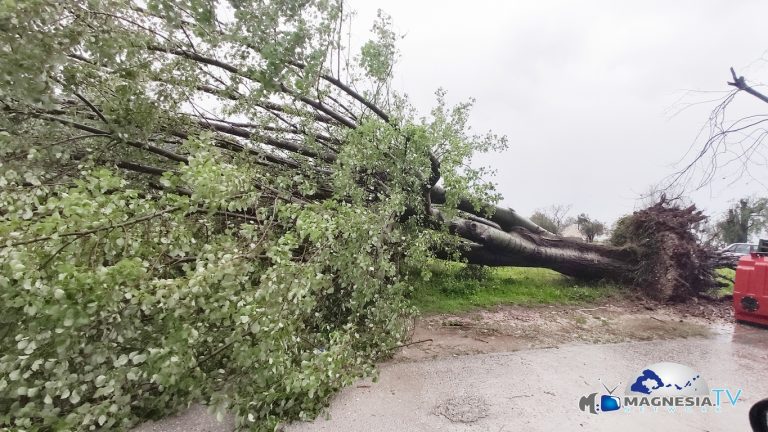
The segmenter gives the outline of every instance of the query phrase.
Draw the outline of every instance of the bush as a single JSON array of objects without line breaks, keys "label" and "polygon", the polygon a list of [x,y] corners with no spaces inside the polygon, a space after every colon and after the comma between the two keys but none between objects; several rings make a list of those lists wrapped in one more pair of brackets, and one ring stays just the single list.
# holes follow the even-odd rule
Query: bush
[{"label": "bush", "polygon": [[486,266],[468,264],[462,265],[458,268],[454,265],[449,265],[443,264],[436,273],[434,279],[430,284],[436,284],[441,292],[452,296],[465,297],[473,295],[491,278],[491,269]]},{"label": "bush", "polygon": [[612,245],[620,247],[628,245],[632,238],[631,227],[632,219],[632,215],[625,215],[618,219],[614,224],[609,241]]},{"label": "bush", "polygon": [[457,278],[461,280],[474,281],[487,281],[491,276],[491,271],[490,267],[481,265],[470,264],[466,264],[461,268],[457,274]]}]

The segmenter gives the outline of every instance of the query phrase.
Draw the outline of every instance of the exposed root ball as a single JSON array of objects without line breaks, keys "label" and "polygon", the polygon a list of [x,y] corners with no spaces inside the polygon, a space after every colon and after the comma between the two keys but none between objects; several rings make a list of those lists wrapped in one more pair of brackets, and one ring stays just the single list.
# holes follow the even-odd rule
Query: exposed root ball
[{"label": "exposed root ball", "polygon": [[715,271],[718,267],[731,266],[733,261],[724,258],[713,248],[700,242],[694,233],[694,228],[706,218],[694,205],[686,208],[681,208],[671,205],[663,196],[660,202],[648,208],[636,212],[620,221],[612,239],[617,246],[633,246],[636,250],[639,263],[637,270],[633,276],[634,283],[650,297],[660,300],[680,301],[712,290],[721,286]]}]

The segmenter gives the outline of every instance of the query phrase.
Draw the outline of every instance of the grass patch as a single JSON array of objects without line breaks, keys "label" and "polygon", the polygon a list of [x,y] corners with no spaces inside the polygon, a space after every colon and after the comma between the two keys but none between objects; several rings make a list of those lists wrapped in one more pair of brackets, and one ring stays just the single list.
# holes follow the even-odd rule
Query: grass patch
[{"label": "grass patch", "polygon": [[[721,288],[716,292],[717,296],[722,296],[726,295],[733,294],[733,283],[729,281],[724,279],[720,279],[721,281],[725,282],[729,285]],[[735,270],[728,268],[722,268],[716,270],[718,274],[725,276],[731,280],[735,280]]]},{"label": "grass patch", "polygon": [[417,285],[414,289],[412,300],[422,313],[445,313],[460,312],[506,304],[519,305],[564,304],[589,303],[619,294],[621,288],[615,285],[606,283],[587,283],[576,281],[547,269],[502,267],[479,270],[461,264],[437,262],[431,266],[431,277]]}]

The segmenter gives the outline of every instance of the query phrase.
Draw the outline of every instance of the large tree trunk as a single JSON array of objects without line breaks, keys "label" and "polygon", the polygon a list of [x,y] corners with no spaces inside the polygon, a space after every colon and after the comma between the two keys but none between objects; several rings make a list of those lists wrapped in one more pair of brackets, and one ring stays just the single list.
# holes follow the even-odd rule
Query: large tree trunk
[{"label": "large tree trunk", "polygon": [[[491,206],[491,214],[486,216],[466,198],[461,198],[456,206],[464,215],[447,222],[439,210],[433,208],[432,212],[434,217],[448,224],[451,232],[467,241],[461,249],[461,254],[469,263],[490,266],[512,266],[549,268],[569,276],[590,279],[621,279],[633,271],[637,264],[637,258],[631,249],[592,244],[562,237],[549,232],[511,209]],[[445,202],[445,191],[436,185],[431,192],[432,204],[441,204]]]},{"label": "large tree trunk", "polygon": [[548,268],[570,276],[588,279],[621,279],[633,270],[637,261],[629,249],[622,249],[585,243],[554,236],[550,237],[531,233],[522,228],[506,232],[468,220],[457,219],[451,222],[450,229],[463,238],[472,242],[462,253],[469,263],[492,266],[512,266]]},{"label": "large tree trunk", "polygon": [[446,224],[451,232],[466,241],[458,248],[467,263],[490,266],[512,266],[548,268],[569,276],[585,279],[607,279],[637,286],[651,297],[664,300],[681,300],[720,286],[724,283],[717,280],[716,268],[734,266],[736,262],[699,243],[693,232],[693,227],[705,218],[694,206],[683,208],[672,207],[663,197],[658,204],[637,212],[625,219],[619,228],[626,235],[622,247],[582,242],[544,232],[534,233],[524,227],[533,223],[521,217],[504,231],[498,222],[503,218],[496,218],[492,215],[486,219],[457,217],[447,222],[438,210],[433,210],[434,217]]},{"label": "large tree trunk", "polygon": [[[587,279],[620,279],[635,268],[637,260],[631,249],[592,244],[557,236],[540,229],[538,233],[532,232],[522,225],[534,225],[531,221],[516,215],[520,225],[508,225],[508,231],[503,230],[496,221],[500,218],[491,216],[487,219],[476,217],[469,218],[457,217],[447,222],[440,210],[432,209],[433,216],[448,226],[450,232],[465,240],[458,248],[462,256],[468,263],[489,266],[509,266],[549,268],[569,276]],[[441,257],[449,257],[445,252]]]}]

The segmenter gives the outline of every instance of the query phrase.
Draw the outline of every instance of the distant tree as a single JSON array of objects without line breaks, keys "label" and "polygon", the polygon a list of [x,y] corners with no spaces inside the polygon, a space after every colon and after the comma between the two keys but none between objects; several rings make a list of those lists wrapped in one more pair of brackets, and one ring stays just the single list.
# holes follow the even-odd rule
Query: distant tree
[{"label": "distant tree", "polygon": [[591,219],[589,216],[583,213],[576,217],[576,223],[579,231],[585,238],[586,242],[593,242],[596,237],[602,235],[605,231],[605,224],[596,220]]},{"label": "distant tree", "polygon": [[555,234],[560,234],[557,226],[553,220],[546,214],[541,211],[542,210],[537,210],[531,215],[530,220],[539,226]]},{"label": "distant tree", "polygon": [[743,243],[748,241],[750,235],[758,233],[768,226],[768,199],[764,198],[757,199],[748,197],[741,199],[727,210],[723,217],[715,226],[717,234],[722,243],[728,244],[733,243]]},{"label": "distant tree", "polygon": [[553,233],[558,235],[562,234],[563,229],[573,221],[567,216],[572,206],[559,204],[560,205],[552,205],[546,208],[539,209],[534,212],[530,219],[535,223],[545,229]]}]

